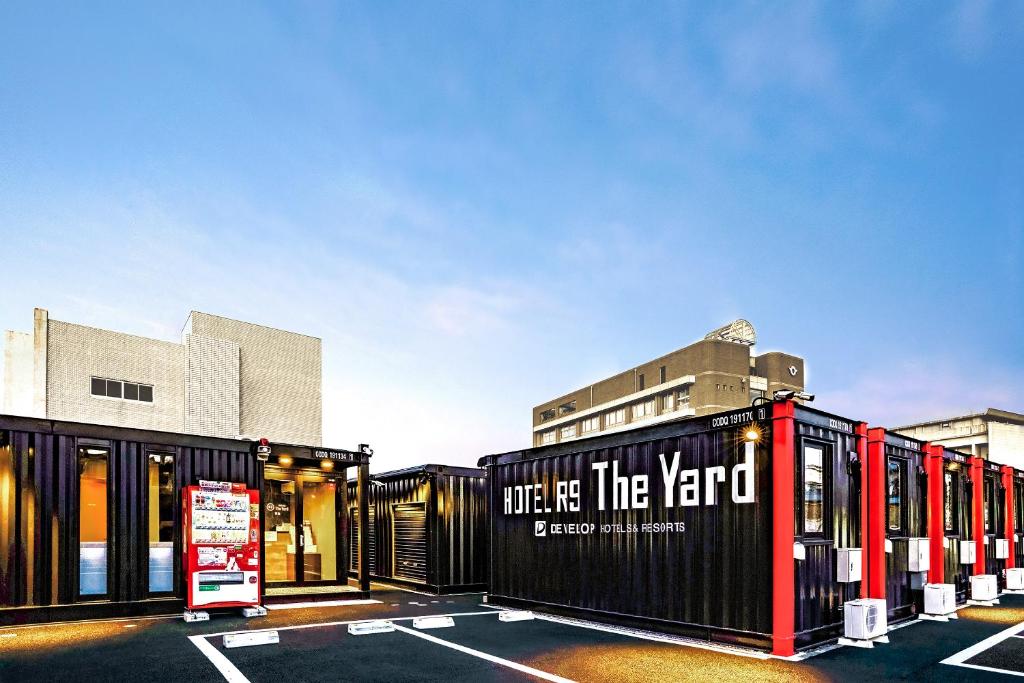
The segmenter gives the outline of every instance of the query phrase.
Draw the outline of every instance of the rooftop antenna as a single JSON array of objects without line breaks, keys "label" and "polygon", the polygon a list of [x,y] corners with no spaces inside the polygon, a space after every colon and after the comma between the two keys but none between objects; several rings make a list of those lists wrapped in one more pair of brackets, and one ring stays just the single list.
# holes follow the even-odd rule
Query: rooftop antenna
[{"label": "rooftop antenna", "polygon": [[704,339],[709,340],[719,340],[751,346],[756,345],[756,338],[755,331],[752,324],[744,319],[738,319],[730,323],[714,330],[705,335]]}]

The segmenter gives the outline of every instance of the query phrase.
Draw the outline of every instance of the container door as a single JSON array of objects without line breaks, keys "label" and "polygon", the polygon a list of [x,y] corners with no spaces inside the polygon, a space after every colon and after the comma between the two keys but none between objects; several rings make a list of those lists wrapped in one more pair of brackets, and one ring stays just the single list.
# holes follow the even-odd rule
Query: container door
[{"label": "container door", "polygon": [[426,556],[427,552],[426,531],[426,508],[425,503],[396,504],[393,509],[394,525],[393,541],[394,545],[394,576],[397,578],[426,584]]}]

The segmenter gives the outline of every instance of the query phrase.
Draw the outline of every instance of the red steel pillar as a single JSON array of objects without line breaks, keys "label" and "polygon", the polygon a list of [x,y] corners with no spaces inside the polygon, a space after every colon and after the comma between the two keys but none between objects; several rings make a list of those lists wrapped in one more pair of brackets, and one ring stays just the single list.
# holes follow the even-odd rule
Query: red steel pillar
[{"label": "red steel pillar", "polygon": [[887,488],[885,448],[885,430],[880,428],[868,429],[868,510],[867,514],[868,524],[868,546],[866,550],[868,557],[868,598],[886,599],[886,554],[885,549],[886,531],[886,502]]},{"label": "red steel pillar", "polygon": [[1014,489],[1014,471],[1012,467],[1003,464],[1001,471],[1005,502],[1005,526],[1004,524],[1005,537],[1008,542],[1008,557],[1005,563],[1005,568],[1011,568],[1015,567],[1015,518],[1014,514],[1015,510]]},{"label": "red steel pillar", "polygon": [[862,568],[859,598],[868,598],[869,555],[868,550],[869,490],[869,480],[867,448],[868,434],[868,425],[860,422],[856,427],[858,458],[861,466],[860,519],[860,542],[862,562]]},{"label": "red steel pillar", "polygon": [[944,517],[944,497],[945,493],[944,478],[943,447],[926,443],[923,448],[925,455],[925,464],[927,479],[927,534],[929,539],[930,567],[928,574],[928,582],[937,584],[944,583],[944,566],[945,562],[944,551],[945,530]]},{"label": "red steel pillar", "polygon": [[795,651],[795,605],[794,514],[794,493],[795,409],[792,400],[773,403],[772,455],[773,529],[773,654],[780,656],[792,656]]},{"label": "red steel pillar", "polygon": [[972,483],[973,513],[972,538],[975,542],[976,550],[976,559],[973,569],[974,575],[982,575],[986,573],[984,515],[983,463],[982,459],[972,455],[969,459],[970,476]]}]

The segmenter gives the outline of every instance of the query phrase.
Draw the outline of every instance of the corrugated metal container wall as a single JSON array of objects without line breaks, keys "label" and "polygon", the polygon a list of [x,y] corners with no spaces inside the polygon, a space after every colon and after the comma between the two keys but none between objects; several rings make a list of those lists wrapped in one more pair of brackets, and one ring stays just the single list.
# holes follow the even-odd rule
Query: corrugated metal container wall
[{"label": "corrugated metal container wall", "polygon": [[[592,618],[633,622],[697,636],[767,646],[772,630],[771,422],[761,419],[762,439],[751,448],[749,463],[743,433],[748,420],[730,423],[730,414],[715,417],[735,426],[712,428],[711,418],[676,422],[610,436],[491,457],[490,480],[491,530],[491,593],[493,602],[537,604],[579,612]],[[736,503],[732,496],[750,497],[750,502]],[[682,490],[679,478],[683,475],[688,489]],[[750,476],[736,467],[746,464]]]},{"label": "corrugated metal container wall", "polygon": [[[180,527],[178,515],[181,488],[204,479],[243,481],[252,488],[261,488],[262,470],[243,442],[80,424],[0,416],[0,608],[67,605],[90,601],[81,607],[100,615],[141,611],[141,607],[127,604],[141,602],[183,598],[180,562]],[[106,486],[105,594],[80,595],[79,532],[80,448],[104,454]],[[174,530],[173,591],[153,595],[149,589],[149,457],[156,454],[174,458],[173,526]],[[35,619],[28,612],[0,611],[0,621]],[[65,614],[51,611],[49,618]],[[81,609],[67,617],[80,616]]]},{"label": "corrugated metal container wall", "polygon": [[905,618],[923,609],[923,593],[920,588],[912,588],[909,552],[910,538],[927,538],[927,483],[925,471],[924,443],[900,435],[886,432],[884,444],[887,500],[885,525],[887,538],[892,544],[891,552],[886,551],[886,596],[890,620]]},{"label": "corrugated metal container wall", "polygon": [[[843,624],[843,603],[860,596],[860,582],[838,583],[837,550],[844,548],[861,548],[861,470],[854,463],[859,462],[857,423],[799,406],[795,412],[796,450],[794,458],[797,469],[795,476],[797,511],[795,540],[803,544],[806,559],[796,562],[796,619],[795,626],[797,647],[802,647],[836,636]],[[806,450],[810,449],[823,449],[825,454],[822,475],[825,481],[823,530],[819,534],[808,530],[804,500],[809,494],[803,489],[811,472],[801,472],[801,463],[807,468]]]},{"label": "corrugated metal container wall", "polygon": [[983,512],[984,545],[978,548],[979,553],[984,552],[985,562],[985,573],[996,575],[1000,588],[1005,588],[1005,577],[1003,572],[1006,563],[1005,558],[997,558],[997,546],[996,539],[1005,539],[1005,496],[1007,492],[1003,489],[1001,473],[999,466],[986,460],[983,464]]},{"label": "corrugated metal container wall", "polygon": [[440,474],[436,482],[437,493],[438,529],[436,536],[437,551],[436,584],[441,592],[446,592],[450,589],[468,590],[485,590],[487,585],[487,483],[483,471],[471,476],[456,474]]},{"label": "corrugated metal container wall", "polygon": [[[374,578],[412,584],[440,592],[483,590],[486,586],[486,474],[471,469],[436,465],[426,465],[400,471],[373,475],[370,502],[375,519],[374,542],[376,553],[372,560]],[[396,536],[396,511],[402,519],[400,533]],[[350,492],[355,490],[349,482]]]},{"label": "corrugated metal container wall", "polygon": [[962,603],[966,601],[970,577],[973,572],[972,565],[961,563],[961,541],[973,539],[973,491],[969,482],[968,455],[947,449],[943,449],[943,486],[944,496],[943,505],[944,547],[944,582],[956,585],[957,600]]},{"label": "corrugated metal container wall", "polygon": [[1014,520],[1015,518],[1014,531],[1015,543],[1014,545],[1015,567],[1024,567],[1024,524],[1024,471],[1015,469],[1013,478],[1014,512]]}]

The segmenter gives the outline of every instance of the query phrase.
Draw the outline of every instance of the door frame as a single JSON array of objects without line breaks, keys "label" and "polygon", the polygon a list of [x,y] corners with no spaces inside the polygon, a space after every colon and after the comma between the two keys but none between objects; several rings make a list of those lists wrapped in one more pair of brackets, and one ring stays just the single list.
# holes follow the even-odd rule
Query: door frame
[{"label": "door frame", "polygon": [[[264,582],[268,588],[327,586],[347,585],[348,581],[347,539],[343,532],[347,527],[347,519],[343,525],[343,517],[347,509],[345,488],[346,484],[345,470],[326,472],[309,468],[280,467],[275,465],[266,467],[264,474],[264,481],[289,481],[295,484],[295,511],[296,543],[293,568],[294,580],[275,581],[266,576]],[[330,580],[306,581],[304,575],[305,552],[303,526],[304,505],[303,500],[303,483],[323,483],[331,481],[335,483],[335,503],[334,518],[336,579]],[[269,496],[260,496],[264,506],[269,500]]]}]

